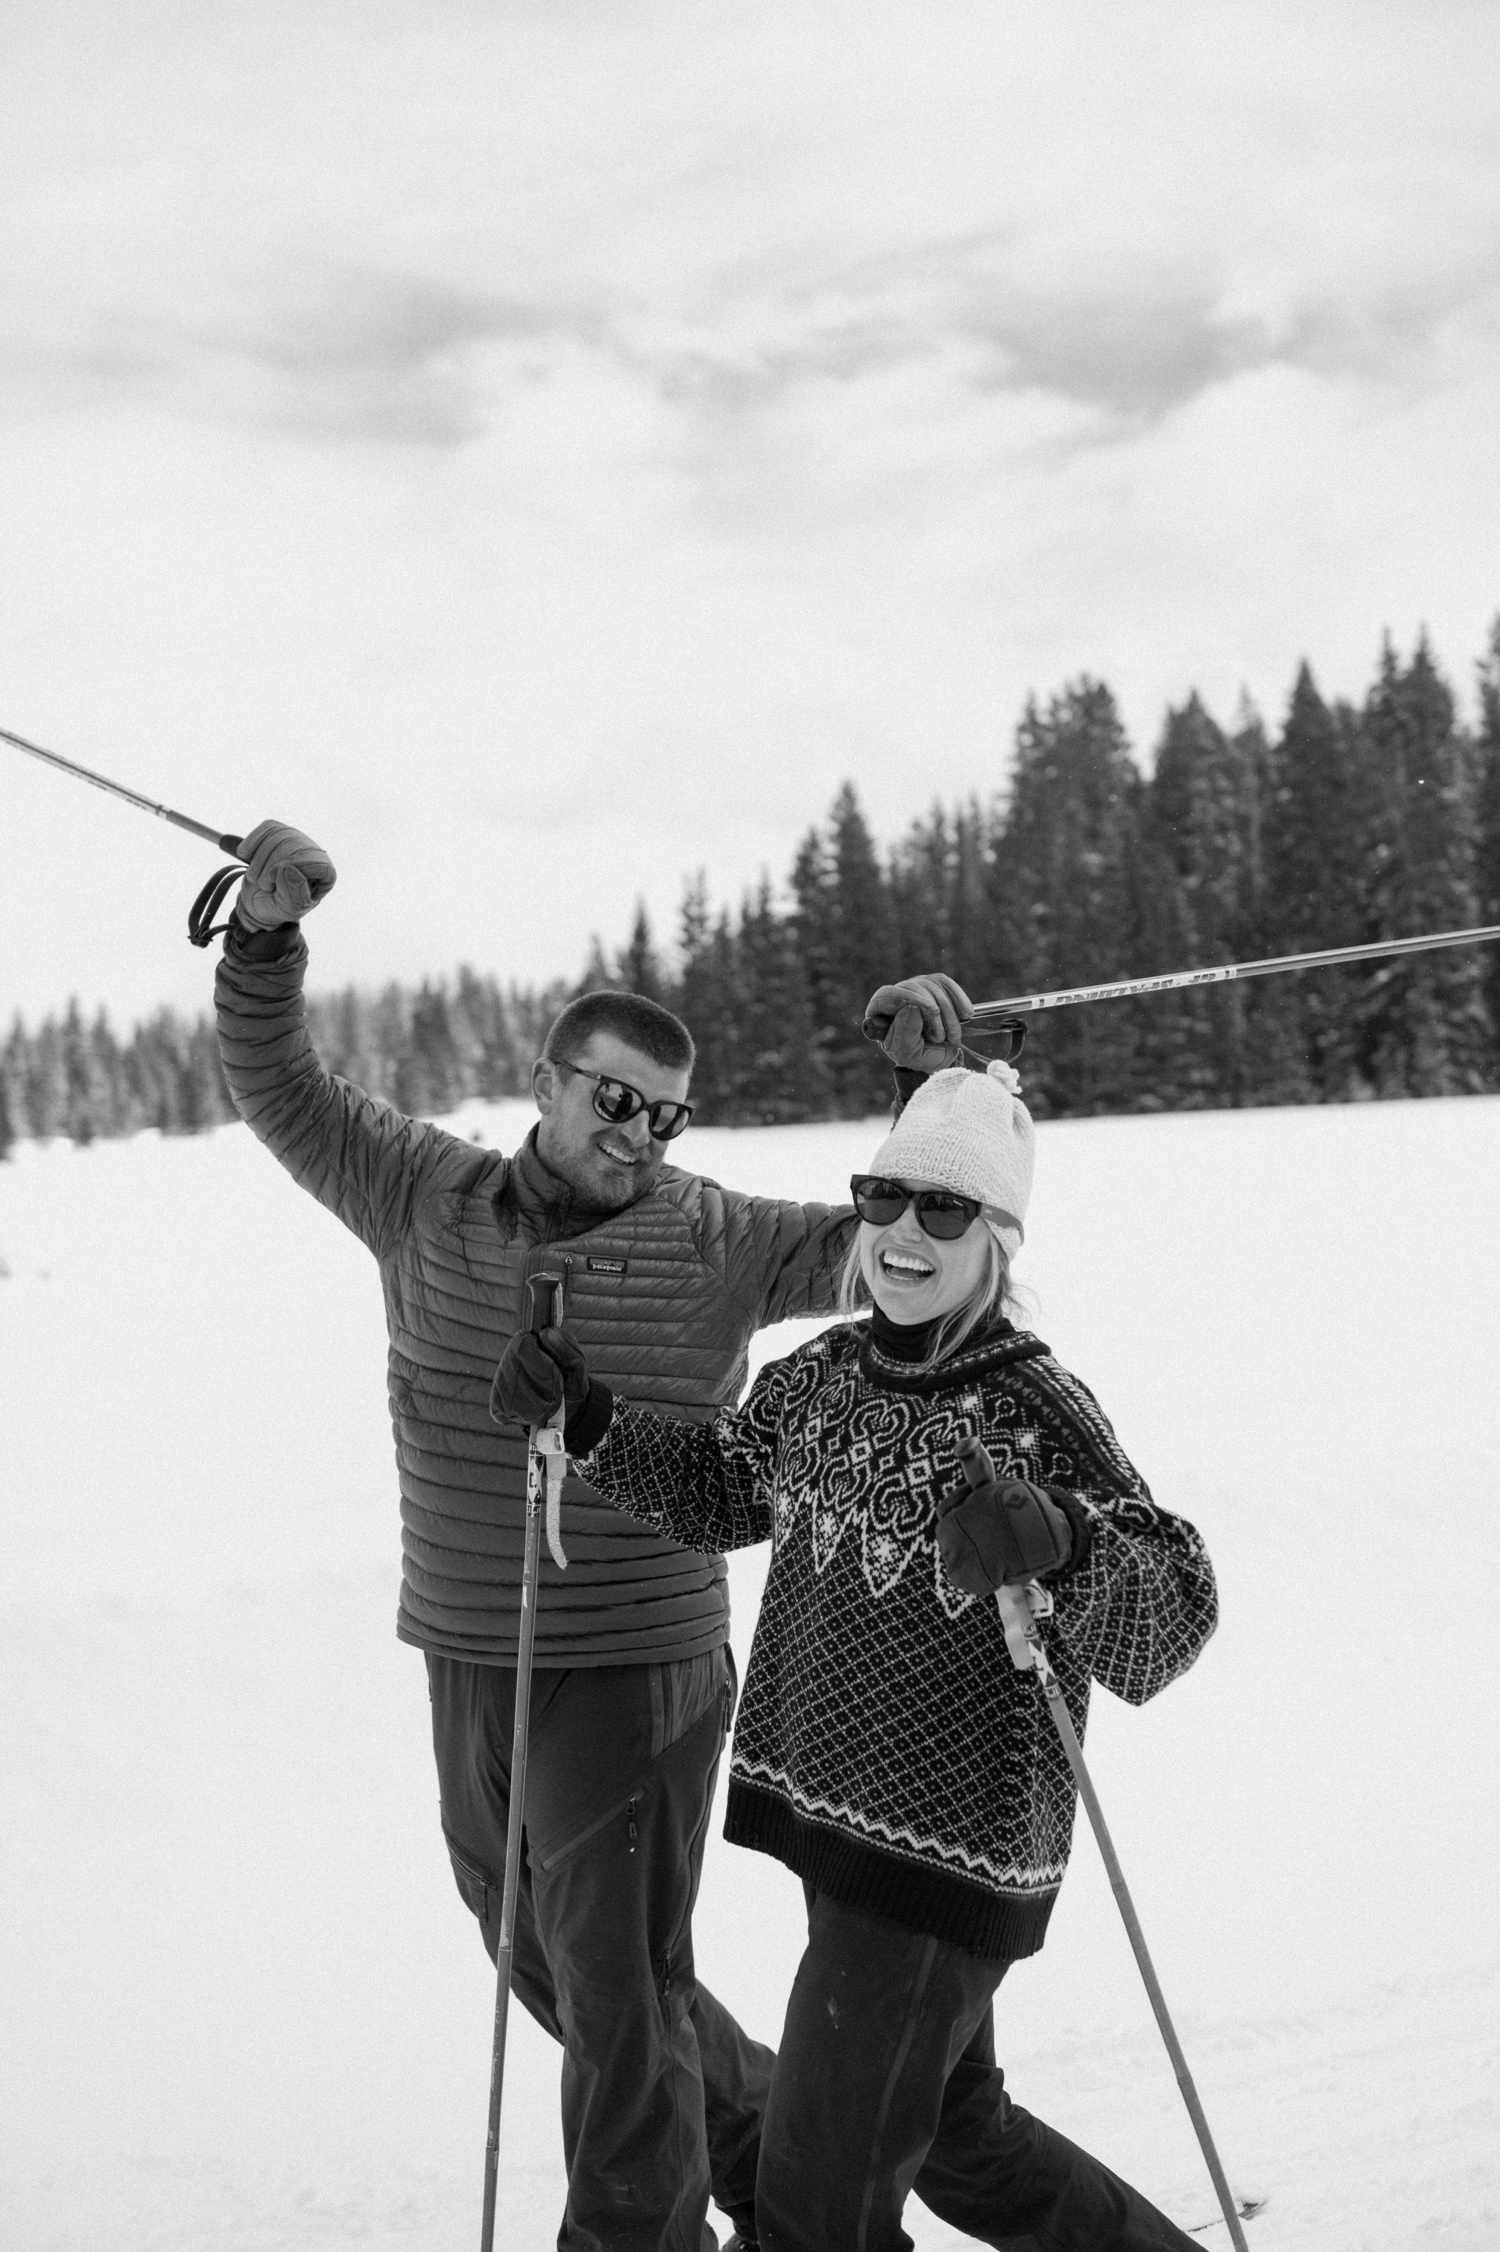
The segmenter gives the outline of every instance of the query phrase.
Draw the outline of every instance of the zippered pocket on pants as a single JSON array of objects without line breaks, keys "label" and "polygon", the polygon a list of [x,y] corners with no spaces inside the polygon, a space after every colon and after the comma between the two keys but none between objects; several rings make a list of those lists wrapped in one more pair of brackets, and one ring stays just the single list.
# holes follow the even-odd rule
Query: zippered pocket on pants
[{"label": "zippered pocket on pants", "polygon": [[490,1896],[492,1892],[498,1895],[503,1888],[498,1880],[471,1862],[455,1845],[445,1829],[445,1842],[461,1895],[483,1924],[488,1921]]}]

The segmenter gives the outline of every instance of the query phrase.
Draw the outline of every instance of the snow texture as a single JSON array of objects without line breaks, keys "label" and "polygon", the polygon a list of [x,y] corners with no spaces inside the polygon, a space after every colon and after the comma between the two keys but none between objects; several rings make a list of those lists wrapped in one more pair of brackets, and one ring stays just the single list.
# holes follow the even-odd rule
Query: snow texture
[{"label": "snow texture", "polygon": [[[307,2246],[467,2248],[477,2235],[493,1988],[440,1841],[420,1657],[393,1639],[399,1540],[383,1389],[383,1317],[370,1258],[232,1126],[200,1140],[22,1148],[0,1172],[0,1662],[5,1817],[0,1832],[0,2243],[7,2252],[283,2252]],[[1156,1494],[1202,1529],[1220,1574],[1225,1620],[1195,1670],[1141,1712],[1095,1697],[1088,1751],[1125,1868],[1233,2181],[1272,2204],[1249,2228],[1255,2252],[1491,2252],[1500,2239],[1499,1950],[1494,1921],[1500,1566],[1500,1100],[1457,1101],[1044,1125],[1025,1254],[1031,1324],[1091,1386]],[[1006,1981],[998,2036],[1015,2094],[1193,2226],[1216,2208],[1090,1837],[1081,1833],[1044,1953]],[[757,2034],[774,2041],[801,1942],[800,1892],[789,1875],[713,1838],[696,1926],[701,1972]],[[555,2049],[517,2012],[507,2084],[500,2243],[550,2243],[562,2208]],[[834,1196],[881,1136],[875,1123],[688,1135],[683,1161],[745,1188]],[[731,1561],[742,1667],[765,1563],[756,1550]],[[466,1109],[458,1129],[511,1147],[529,1114],[516,1105]],[[914,2205],[907,2222],[922,2252],[962,2241]]]}]

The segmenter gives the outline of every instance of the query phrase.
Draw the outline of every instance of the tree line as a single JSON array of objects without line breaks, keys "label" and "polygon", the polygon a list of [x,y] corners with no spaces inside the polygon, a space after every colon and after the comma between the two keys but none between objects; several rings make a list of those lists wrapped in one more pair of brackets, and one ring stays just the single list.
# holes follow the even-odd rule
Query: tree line
[{"label": "tree line", "polygon": [[[703,1122],[770,1123],[867,1114],[888,1099],[888,1074],[858,1026],[871,987],[900,972],[943,966],[979,999],[1500,921],[1500,618],[1478,669],[1478,721],[1467,726],[1423,636],[1407,662],[1387,642],[1364,702],[1325,701],[1304,662],[1276,733],[1247,705],[1226,729],[1194,694],[1166,715],[1149,779],[1136,764],[1111,690],[1089,677],[1025,708],[1004,789],[926,812],[883,853],[849,783],[801,845],[779,890],[767,874],[735,910],[713,904],[701,873],[686,884],[672,959],[662,955],[642,904],[626,944],[609,956],[597,939],[581,980],[528,989],[462,968],[454,980],[309,999],[309,1028],[329,1067],[409,1112],[440,1115],[468,1096],[522,1095],[546,1025],[571,994],[609,984],[652,994],[685,1016],[699,1047],[693,1090]],[[1023,1064],[1027,1098],[1040,1116],[1481,1092],[1500,1085],[1500,947],[1472,948],[1062,1011],[1039,1018]],[[0,1152],[14,1137],[196,1131],[232,1116],[208,1022],[161,1013],[122,1042],[102,1015],[86,1023],[76,1005],[29,1033],[18,1019],[0,1053]]]}]

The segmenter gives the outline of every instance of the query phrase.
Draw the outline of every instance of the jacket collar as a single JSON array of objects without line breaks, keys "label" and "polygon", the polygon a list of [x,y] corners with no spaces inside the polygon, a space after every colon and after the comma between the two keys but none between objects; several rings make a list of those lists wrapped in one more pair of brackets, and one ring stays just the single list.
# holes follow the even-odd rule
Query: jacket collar
[{"label": "jacket collar", "polygon": [[[534,1126],[511,1160],[505,1191],[527,1233],[542,1238],[580,1234],[619,1217],[641,1199],[636,1198],[623,1207],[603,1208],[589,1204],[541,1159],[537,1146],[537,1130]],[[649,1194],[654,1182],[641,1195]]]}]

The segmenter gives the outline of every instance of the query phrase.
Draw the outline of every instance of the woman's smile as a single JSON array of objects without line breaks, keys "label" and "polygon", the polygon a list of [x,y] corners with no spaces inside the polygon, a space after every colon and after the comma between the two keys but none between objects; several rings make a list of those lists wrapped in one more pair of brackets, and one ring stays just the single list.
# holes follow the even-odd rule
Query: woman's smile
[{"label": "woman's smile", "polygon": [[[883,1226],[861,1221],[860,1256],[863,1273],[876,1302],[887,1317],[907,1326],[931,1322],[965,1303],[981,1280],[988,1256],[987,1230],[976,1221],[957,1239],[928,1236],[910,1203],[895,1221]],[[902,1185],[912,1191],[942,1186],[932,1181],[903,1180]]]}]

